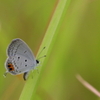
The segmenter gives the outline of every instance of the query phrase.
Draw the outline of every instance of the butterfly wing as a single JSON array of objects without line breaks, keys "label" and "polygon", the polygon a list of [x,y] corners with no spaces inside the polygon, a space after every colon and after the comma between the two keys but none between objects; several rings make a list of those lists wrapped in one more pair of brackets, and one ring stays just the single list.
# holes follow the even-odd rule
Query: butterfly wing
[{"label": "butterfly wing", "polygon": [[[33,54],[29,47],[28,46],[23,40],[19,39],[16,39],[12,40],[12,41],[8,47],[7,52],[8,56],[10,57],[11,56],[15,56],[16,54],[23,55],[31,59],[35,59],[34,55]],[[32,55],[33,55],[33,56],[29,56]]]},{"label": "butterfly wing", "polygon": [[13,61],[11,62],[14,66],[15,70],[10,73],[14,74],[18,74],[26,72],[31,70],[32,68],[33,70],[36,65],[36,61],[35,57],[30,49],[26,43],[20,39],[14,39],[8,47],[7,51],[8,57],[7,63],[9,63],[9,60]]}]

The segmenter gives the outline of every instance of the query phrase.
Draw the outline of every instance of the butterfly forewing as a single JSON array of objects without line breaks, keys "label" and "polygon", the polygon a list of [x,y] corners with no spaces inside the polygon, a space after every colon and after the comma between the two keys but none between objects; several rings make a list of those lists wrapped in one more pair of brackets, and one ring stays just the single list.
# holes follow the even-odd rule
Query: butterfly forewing
[{"label": "butterfly forewing", "polygon": [[[17,54],[25,56],[28,56],[30,58],[35,59],[34,56],[32,52],[26,43],[20,39],[15,39],[13,40],[12,40],[11,44],[8,46],[7,53],[9,57],[11,56],[15,56]],[[33,56],[31,56],[29,55],[33,55]]]}]

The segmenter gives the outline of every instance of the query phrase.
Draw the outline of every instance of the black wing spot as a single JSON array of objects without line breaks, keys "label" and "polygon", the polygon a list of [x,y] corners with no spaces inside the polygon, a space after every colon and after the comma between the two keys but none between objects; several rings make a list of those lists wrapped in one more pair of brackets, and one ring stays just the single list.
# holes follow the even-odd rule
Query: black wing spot
[{"label": "black wing spot", "polygon": [[24,66],[27,67],[27,65]]},{"label": "black wing spot", "polygon": [[20,59],[20,57],[17,58]]},{"label": "black wing spot", "polygon": [[16,72],[18,72],[17,69]]},{"label": "black wing spot", "polygon": [[24,61],[27,62],[27,60]]},{"label": "black wing spot", "polygon": [[8,65],[8,67],[11,67],[11,65]]},{"label": "black wing spot", "polygon": [[24,51],[25,54],[27,51]]},{"label": "black wing spot", "polygon": [[13,70],[11,69],[13,68],[9,68],[9,71]]}]

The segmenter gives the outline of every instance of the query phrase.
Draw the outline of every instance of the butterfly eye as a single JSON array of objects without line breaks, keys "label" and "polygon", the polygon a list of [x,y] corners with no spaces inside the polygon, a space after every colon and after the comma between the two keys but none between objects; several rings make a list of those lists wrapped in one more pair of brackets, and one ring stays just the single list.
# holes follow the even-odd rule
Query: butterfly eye
[{"label": "butterfly eye", "polygon": [[36,60],[36,63],[39,64],[39,60]]}]

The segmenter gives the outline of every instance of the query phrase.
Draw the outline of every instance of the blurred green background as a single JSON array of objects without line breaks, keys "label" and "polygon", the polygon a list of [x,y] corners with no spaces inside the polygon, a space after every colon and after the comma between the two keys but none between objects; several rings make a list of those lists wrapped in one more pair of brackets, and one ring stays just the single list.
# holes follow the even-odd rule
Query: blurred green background
[{"label": "blurred green background", "polygon": [[[53,46],[49,56],[46,57],[48,58],[46,61],[45,68],[42,72],[39,82],[38,87],[35,94],[34,100],[99,100],[100,98],[98,97],[82,85],[76,78],[76,74],[80,74],[84,79],[92,85],[99,91],[100,91],[100,78],[99,80],[100,72],[100,12],[100,0],[71,0],[69,6],[65,11],[62,18],[59,26],[57,30],[58,34],[57,32],[56,40],[52,42]],[[38,0],[11,0],[3,1],[5,0],[0,0],[0,50],[1,54],[0,59],[1,64],[0,73],[0,100],[18,100],[25,84],[25,83],[22,79],[12,75],[8,74],[6,78],[3,77],[5,70],[4,64],[7,57],[6,54],[6,49],[12,39],[16,38],[20,38],[24,40],[34,52],[35,56],[36,55],[44,37],[46,31],[50,22],[54,12],[59,0],[46,0],[42,1]]]}]

